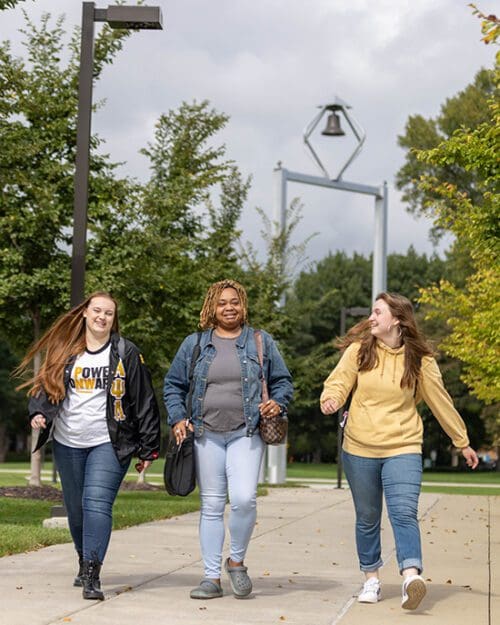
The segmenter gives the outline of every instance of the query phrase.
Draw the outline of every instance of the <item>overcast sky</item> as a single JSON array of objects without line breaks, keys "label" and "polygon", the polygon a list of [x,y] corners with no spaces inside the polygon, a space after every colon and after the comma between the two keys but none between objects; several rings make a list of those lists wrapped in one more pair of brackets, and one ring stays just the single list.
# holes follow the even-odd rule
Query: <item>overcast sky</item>
[{"label": "overcast sky", "polygon": [[[130,38],[112,66],[106,67],[93,99],[105,97],[108,104],[93,117],[93,129],[106,139],[106,148],[114,160],[126,161],[125,173],[146,180],[148,163],[137,151],[153,138],[154,123],[162,112],[178,107],[182,101],[208,99],[216,109],[231,116],[227,127],[219,138],[245,175],[252,175],[253,183],[241,224],[247,238],[258,244],[261,226],[255,205],[274,215],[273,169],[279,160],[287,169],[315,175],[321,174],[303,145],[302,132],[320,106],[338,96],[351,105],[353,114],[368,135],[362,152],[344,173],[344,180],[371,185],[389,184],[388,251],[404,253],[411,244],[421,253],[434,251],[428,239],[429,222],[408,216],[394,186],[395,175],[403,161],[403,152],[397,145],[397,135],[403,132],[408,115],[436,116],[443,101],[465,87],[481,66],[492,67],[494,50],[481,42],[480,23],[464,0],[248,0],[148,0],[148,4],[162,6],[164,31],[141,31]],[[304,217],[296,234],[297,242],[314,232],[320,232],[308,247],[309,260],[318,260],[331,251],[370,253],[373,247],[373,201],[372,197],[289,183],[288,198],[301,197]],[[76,0],[27,0],[14,9],[0,13],[0,39],[11,39],[14,51],[21,54],[19,28],[23,26],[22,8],[35,20],[44,11],[56,16],[65,13],[68,32],[81,21],[81,2]],[[345,161],[354,143],[351,135],[341,139],[320,137],[321,123],[313,140],[328,170],[334,175]],[[476,0],[480,9],[489,14],[496,10],[492,0]],[[437,250],[441,253],[450,241],[445,241]],[[108,6],[105,0],[95,6]]]}]

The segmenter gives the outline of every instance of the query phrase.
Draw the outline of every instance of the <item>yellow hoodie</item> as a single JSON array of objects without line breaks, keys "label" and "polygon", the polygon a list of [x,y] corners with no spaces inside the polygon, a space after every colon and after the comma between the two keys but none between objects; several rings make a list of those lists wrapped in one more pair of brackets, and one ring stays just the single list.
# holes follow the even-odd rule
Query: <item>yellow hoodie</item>
[{"label": "yellow hoodie", "polygon": [[340,361],[325,382],[320,401],[333,400],[340,406],[344,404],[351,390],[355,386],[344,434],[344,450],[354,455],[379,458],[408,453],[422,453],[423,424],[415,404],[423,399],[457,448],[468,447],[469,441],[465,425],[443,384],[441,373],[434,358],[429,356],[423,358],[417,386],[417,397],[413,396],[415,388],[401,388],[400,384],[404,369],[404,346],[396,349],[390,348],[381,341],[376,343],[378,362],[374,369],[367,371],[359,371],[357,357],[361,343],[353,343],[345,351]]}]

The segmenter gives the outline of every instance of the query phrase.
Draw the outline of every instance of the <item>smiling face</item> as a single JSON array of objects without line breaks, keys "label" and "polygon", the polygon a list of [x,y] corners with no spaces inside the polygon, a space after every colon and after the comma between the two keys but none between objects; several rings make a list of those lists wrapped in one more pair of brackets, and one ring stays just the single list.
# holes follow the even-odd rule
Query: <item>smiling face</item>
[{"label": "smiling face", "polygon": [[387,303],[381,299],[377,299],[374,304],[371,315],[369,317],[371,328],[371,334],[385,342],[389,343],[393,342],[393,339],[399,335],[398,324],[399,326],[399,320],[393,316]]},{"label": "smiling face", "polygon": [[97,296],[92,298],[83,313],[86,325],[86,332],[91,334],[93,338],[101,342],[107,341],[111,333],[116,312],[116,307],[114,302],[110,299],[104,296]]},{"label": "smiling face", "polygon": [[228,287],[222,291],[216,306],[215,314],[216,322],[216,327],[229,332],[234,331],[242,326],[244,317],[243,310],[237,291],[235,289]]}]

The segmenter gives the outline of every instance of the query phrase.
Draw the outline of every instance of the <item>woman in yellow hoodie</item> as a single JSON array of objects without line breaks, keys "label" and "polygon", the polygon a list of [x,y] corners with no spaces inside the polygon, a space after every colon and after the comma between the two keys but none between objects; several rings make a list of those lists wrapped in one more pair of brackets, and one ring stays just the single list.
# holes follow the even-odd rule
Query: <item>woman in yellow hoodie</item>
[{"label": "woman in yellow hoodie", "polygon": [[356,324],[339,343],[344,352],[338,364],[326,380],[320,400],[323,414],[332,414],[343,406],[352,390],[352,398],[344,434],[342,457],[356,512],[356,541],[360,567],[366,578],[363,589],[358,598],[360,602],[375,603],[381,598],[378,570],[382,566],[380,533],[383,495],[394,534],[399,570],[403,576],[402,608],[415,610],[426,593],[425,583],[422,577],[422,560],[420,534],[417,517],[419,493],[421,488],[423,424],[415,406],[421,400],[425,401],[455,446],[461,450],[468,466],[474,469],[478,463],[476,452],[470,447],[466,428],[443,384],[442,378],[431,348],[417,326],[411,302],[399,294],[382,293],[377,296],[369,319]]}]

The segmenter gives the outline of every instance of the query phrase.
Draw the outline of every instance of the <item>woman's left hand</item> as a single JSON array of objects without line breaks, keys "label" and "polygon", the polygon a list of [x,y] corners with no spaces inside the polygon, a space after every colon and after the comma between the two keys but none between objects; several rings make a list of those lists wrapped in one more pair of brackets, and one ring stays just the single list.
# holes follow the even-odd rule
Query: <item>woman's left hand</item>
[{"label": "woman's left hand", "polygon": [[478,466],[479,460],[475,450],[469,446],[461,449],[462,454],[466,461],[468,467],[474,469]]},{"label": "woman's left hand", "polygon": [[281,408],[280,406],[275,400],[271,399],[266,402],[260,403],[259,406],[260,415],[265,418],[274,416],[280,414]]}]

